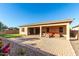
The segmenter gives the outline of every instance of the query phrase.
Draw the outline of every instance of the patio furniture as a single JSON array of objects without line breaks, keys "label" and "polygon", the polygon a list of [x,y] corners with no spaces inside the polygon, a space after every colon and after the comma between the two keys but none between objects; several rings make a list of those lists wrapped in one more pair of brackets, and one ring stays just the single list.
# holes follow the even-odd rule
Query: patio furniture
[{"label": "patio furniture", "polygon": [[55,33],[54,36],[55,37],[60,37],[60,34],[59,33]]},{"label": "patio furniture", "polygon": [[49,39],[50,37],[54,37],[54,35],[55,33],[49,32],[51,33],[47,33],[49,34]]},{"label": "patio furniture", "polygon": [[49,38],[49,33],[48,35],[47,32],[45,37]]},{"label": "patio furniture", "polygon": [[46,35],[46,33],[42,33],[44,34],[41,36],[45,37]]},{"label": "patio furniture", "polygon": [[59,33],[60,35],[60,37],[64,37],[64,34],[63,33]]}]

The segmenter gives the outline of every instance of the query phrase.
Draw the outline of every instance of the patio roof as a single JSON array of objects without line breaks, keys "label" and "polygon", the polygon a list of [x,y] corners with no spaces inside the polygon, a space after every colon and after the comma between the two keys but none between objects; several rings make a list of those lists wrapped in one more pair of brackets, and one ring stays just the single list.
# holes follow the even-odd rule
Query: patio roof
[{"label": "patio roof", "polygon": [[29,24],[20,26],[21,27],[33,26],[40,25],[50,24],[63,23],[69,22],[70,24],[72,21],[72,19],[66,19],[64,20],[53,20],[47,21],[36,23]]}]

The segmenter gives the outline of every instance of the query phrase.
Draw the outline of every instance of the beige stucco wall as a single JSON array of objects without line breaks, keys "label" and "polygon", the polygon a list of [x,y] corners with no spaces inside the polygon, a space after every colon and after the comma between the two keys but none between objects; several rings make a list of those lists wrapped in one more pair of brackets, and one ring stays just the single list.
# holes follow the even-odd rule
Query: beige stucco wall
[{"label": "beige stucco wall", "polygon": [[[20,27],[19,30],[19,34],[23,34],[27,35],[28,33],[27,29],[28,31],[28,28],[26,27]],[[24,28],[24,32],[22,32],[22,28]]]},{"label": "beige stucco wall", "polygon": [[66,28],[66,39],[69,40],[70,40],[70,28],[69,23],[67,23]]}]

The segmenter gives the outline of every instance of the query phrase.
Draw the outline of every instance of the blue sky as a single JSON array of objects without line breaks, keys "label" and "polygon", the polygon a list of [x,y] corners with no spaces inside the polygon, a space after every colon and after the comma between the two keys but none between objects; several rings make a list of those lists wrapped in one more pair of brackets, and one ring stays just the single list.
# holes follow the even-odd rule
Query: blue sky
[{"label": "blue sky", "polygon": [[26,24],[39,22],[49,20],[59,20],[63,19],[72,18],[73,19],[74,18],[75,19],[71,25],[74,26],[78,25],[79,23],[79,4],[74,3],[76,4],[71,3],[73,4],[63,3],[58,3],[60,4],[56,3],[50,3],[52,4],[48,3],[50,4],[46,3],[48,4],[44,3],[36,3],[38,4],[34,3],[36,4],[32,3],[27,4],[29,3],[21,3],[17,4],[19,3],[13,3],[15,4],[8,3],[4,4],[0,3],[0,21],[4,23],[6,25],[10,27],[18,27],[18,26]]}]

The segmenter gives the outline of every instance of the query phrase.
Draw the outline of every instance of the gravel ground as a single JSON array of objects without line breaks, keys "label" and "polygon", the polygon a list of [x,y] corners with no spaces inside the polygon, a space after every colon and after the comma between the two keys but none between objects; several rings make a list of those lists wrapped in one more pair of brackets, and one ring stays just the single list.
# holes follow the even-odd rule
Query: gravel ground
[{"label": "gravel ground", "polygon": [[72,40],[74,41],[70,41],[72,46],[74,50],[76,55],[79,56],[79,40]]}]

